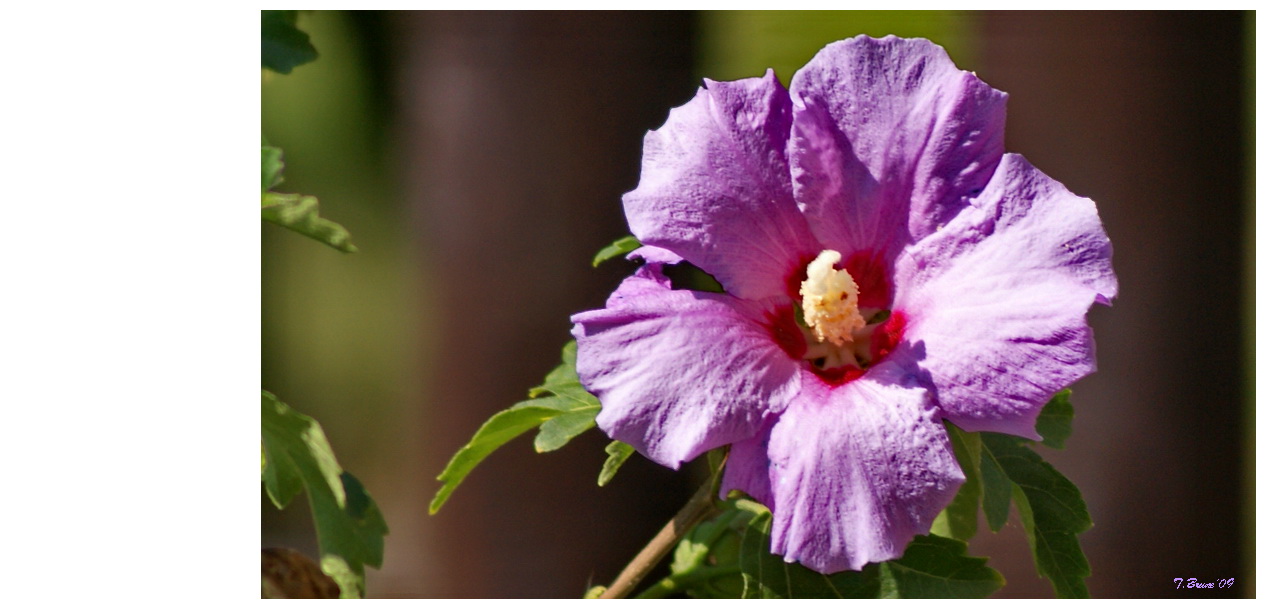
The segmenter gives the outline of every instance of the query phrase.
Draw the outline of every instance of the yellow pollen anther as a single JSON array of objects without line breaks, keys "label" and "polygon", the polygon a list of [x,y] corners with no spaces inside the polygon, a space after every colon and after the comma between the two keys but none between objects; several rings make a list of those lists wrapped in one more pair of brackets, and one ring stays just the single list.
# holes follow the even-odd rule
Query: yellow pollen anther
[{"label": "yellow pollen anther", "polygon": [[813,332],[818,341],[829,341],[837,346],[853,342],[853,333],[867,325],[858,308],[858,287],[847,270],[836,270],[833,266],[841,260],[841,254],[833,250],[824,250],[807,266],[807,279],[801,284],[802,305],[804,321]]}]

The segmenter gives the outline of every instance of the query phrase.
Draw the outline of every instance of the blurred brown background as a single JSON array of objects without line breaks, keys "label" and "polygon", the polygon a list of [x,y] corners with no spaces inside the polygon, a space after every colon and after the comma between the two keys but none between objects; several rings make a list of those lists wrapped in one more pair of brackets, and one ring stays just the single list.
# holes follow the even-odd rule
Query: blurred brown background
[{"label": "blurred brown background", "polygon": [[[1088,587],[1098,597],[1254,596],[1254,246],[1254,23],[1245,13],[315,13],[299,18],[322,57],[289,75],[264,78],[263,133],[286,152],[286,189],[320,196],[324,214],[348,227],[362,252],[345,256],[272,226],[263,227],[263,386],[322,423],[342,463],[377,499],[391,528],[383,570],[369,572],[370,596],[576,597],[590,584],[606,583],[688,497],[696,480],[634,457],[606,489],[595,485],[606,439],[592,431],[556,453],[535,455],[527,438],[514,441],[477,468],[436,517],[425,512],[442,466],[489,415],[521,399],[557,362],[572,312],[597,307],[630,267],[619,261],[591,270],[593,252],[626,232],[618,198],[637,183],[642,136],[692,96],[701,76],[728,79],[757,75],[772,65],[784,82],[825,43],[859,34],[924,36],[944,45],[959,65],[1010,94],[1007,145],[1077,193],[1095,199],[1112,242],[1122,294],[1113,307],[1092,310],[1101,371],[1074,387],[1075,431],[1067,450],[1042,453],[1081,488],[1097,525],[1081,538],[1094,572]],[[1050,584],[1036,578],[1023,533],[1013,523],[996,536],[983,529],[971,546],[1008,578],[1002,597],[1050,597]],[[317,553],[304,507],[279,512],[262,498],[262,542]],[[1176,577],[1237,578],[1230,590],[1175,590]]]}]

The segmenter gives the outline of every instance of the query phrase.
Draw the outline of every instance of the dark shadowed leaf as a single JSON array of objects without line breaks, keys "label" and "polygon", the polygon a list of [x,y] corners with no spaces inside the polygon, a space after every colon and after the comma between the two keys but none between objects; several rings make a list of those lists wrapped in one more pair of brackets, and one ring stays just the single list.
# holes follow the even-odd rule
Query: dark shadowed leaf
[{"label": "dark shadowed leaf", "polygon": [[284,166],[281,149],[275,147],[269,146],[265,143],[262,147],[262,188],[261,193],[266,192],[282,182],[282,173]]},{"label": "dark shadowed leaf", "polygon": [[861,571],[845,571],[825,576],[796,564],[790,564],[769,553],[770,512],[764,511],[754,516],[743,537],[740,563],[743,568],[745,598],[983,598],[1000,588],[1004,582],[1000,574],[986,565],[986,559],[966,555],[967,545],[962,542],[933,535],[919,536],[912,541],[901,558],[886,562],[869,564]]},{"label": "dark shadowed leaf", "polygon": [[1066,389],[1056,394],[1045,406],[1036,421],[1036,431],[1043,437],[1042,444],[1057,449],[1063,449],[1066,441],[1071,435],[1072,431],[1073,407],[1070,400],[1071,390]]},{"label": "dark shadowed leaf", "polygon": [[664,274],[670,281],[673,289],[681,289],[719,293],[724,293],[724,289],[714,277],[696,266],[688,262],[681,262],[664,268]]},{"label": "dark shadowed leaf", "polygon": [[298,11],[291,10],[279,11],[263,10],[261,15],[262,29],[262,67],[284,74],[289,74],[295,67],[315,60],[318,55],[307,34],[295,27]]},{"label": "dark shadowed leaf", "polygon": [[976,534],[979,508],[982,493],[980,467],[981,449],[981,441],[978,433],[967,433],[947,422],[946,427],[951,440],[956,458],[965,475],[966,479],[951,503],[937,518],[932,527],[932,533],[944,537],[949,537],[963,541],[968,541]]},{"label": "dark shadowed leaf", "polygon": [[1089,529],[1093,524],[1078,488],[1026,445],[1027,440],[1001,434],[982,433],[982,463],[992,460],[1005,476],[1005,482],[985,478],[985,494],[990,495],[992,485],[1000,485],[1014,499],[1030,542],[1039,575],[1050,580],[1059,598],[1087,598],[1089,593],[1083,580],[1090,575],[1090,567],[1076,536]]},{"label": "dark shadowed leaf", "polygon": [[882,598],[983,598],[1002,587],[1005,581],[999,573],[986,565],[986,559],[966,555],[967,545],[960,541],[931,535],[915,537],[901,558],[879,564]]},{"label": "dark shadowed leaf", "polygon": [[1011,499],[1011,486],[1010,481],[992,453],[982,448],[980,467],[982,490],[982,508],[985,514],[987,524],[993,532],[997,532],[1006,524],[1009,514]]}]

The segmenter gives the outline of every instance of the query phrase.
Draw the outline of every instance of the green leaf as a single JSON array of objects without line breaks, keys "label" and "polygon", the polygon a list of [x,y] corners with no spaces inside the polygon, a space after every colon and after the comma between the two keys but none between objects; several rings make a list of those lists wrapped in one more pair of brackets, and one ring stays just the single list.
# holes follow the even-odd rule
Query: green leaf
[{"label": "green leaf", "polygon": [[289,74],[295,67],[315,60],[318,55],[307,34],[296,28],[297,12],[292,10],[282,11],[263,10],[261,14],[262,34],[262,67],[283,74]]},{"label": "green leaf", "polygon": [[670,566],[671,572],[675,574],[684,573],[704,565],[712,547],[727,531],[731,522],[742,514],[748,514],[750,520],[750,513],[730,507],[711,519],[703,521],[689,531],[678,543],[674,550],[672,562]]},{"label": "green leaf", "polygon": [[981,441],[978,433],[967,433],[947,422],[946,427],[951,440],[956,458],[965,475],[966,479],[955,497],[933,524],[932,532],[943,537],[949,537],[963,541],[968,541],[976,534],[979,508],[982,493],[980,467],[981,453]]},{"label": "green leaf", "polygon": [[434,515],[475,466],[502,445],[557,415],[558,411],[553,408],[525,406],[521,403],[511,409],[499,412],[483,424],[470,441],[457,452],[437,479],[444,483],[430,504],[429,512]]},{"label": "green leaf", "polygon": [[[284,508],[300,489],[294,486],[295,481],[301,486],[311,486],[312,482],[320,483],[333,492],[340,504],[345,502],[345,495],[340,479],[342,471],[319,424],[314,420],[291,409],[265,390],[262,394],[262,412],[261,427],[266,466],[263,478],[271,499],[280,508]],[[315,477],[305,477],[305,473],[316,472]]]},{"label": "green leaf", "polygon": [[559,415],[543,423],[534,441],[534,448],[538,453],[549,452],[558,449],[567,444],[570,440],[595,426],[595,418],[599,407],[596,403],[591,406],[580,406],[568,412]]},{"label": "green leaf", "polygon": [[720,447],[710,450],[705,453],[705,458],[709,468],[709,472],[714,476],[719,476],[728,459],[729,449],[729,445],[725,445]]},{"label": "green leaf", "polygon": [[357,248],[351,243],[350,233],[340,225],[319,216],[319,204],[316,197],[282,193],[265,192],[262,199],[262,219],[290,229],[347,253],[357,252]]},{"label": "green leaf", "polygon": [[268,192],[283,181],[282,174],[284,167],[283,155],[281,149],[269,146],[265,140],[262,146],[262,219],[288,228],[345,252],[350,253],[357,251],[356,247],[352,244],[349,232],[340,225],[319,216],[319,201],[315,197],[292,194]]},{"label": "green leaf", "polygon": [[619,469],[636,450],[630,445],[619,441],[613,441],[606,447],[605,452],[609,455],[604,464],[599,475],[597,483],[600,487],[604,486],[611,481]]},{"label": "green leaf", "polygon": [[323,572],[330,576],[340,588],[340,598],[364,598],[364,576],[363,569],[358,570],[340,556],[331,554],[321,556],[320,566]]},{"label": "green leaf", "polygon": [[874,572],[844,572],[831,576],[824,576],[799,565],[787,563],[769,552],[771,515],[766,509],[754,515],[742,538],[740,561],[744,583],[743,598],[878,598],[880,587]]},{"label": "green leaf", "polygon": [[262,477],[265,487],[270,499],[278,509],[284,509],[303,488],[303,483],[298,471],[288,459],[268,458],[268,446],[264,445],[264,466]]},{"label": "green leaf", "polygon": [[383,539],[388,530],[380,511],[358,480],[340,467],[322,429],[316,421],[291,409],[266,390],[262,395],[262,416],[261,427],[265,458],[264,482],[270,497],[281,508],[297,493],[292,482],[297,478],[307,492],[320,548],[322,569],[339,584],[344,598],[360,598],[364,596],[364,566],[381,567],[383,555]]},{"label": "green leaf", "polygon": [[1001,466],[991,452],[984,450],[982,445],[980,467],[982,490],[982,507],[985,514],[987,524],[993,532],[998,532],[1006,524],[1009,514],[1011,499],[1011,484]]},{"label": "green leaf", "polygon": [[686,289],[705,292],[724,293],[724,289],[714,277],[687,261],[664,268],[664,275],[669,278],[674,289]]},{"label": "green leaf", "polygon": [[533,399],[522,404],[551,404],[559,410],[559,414],[542,424],[539,432],[534,441],[534,448],[538,453],[556,450],[580,434],[594,427],[596,416],[600,409],[599,400],[582,387],[576,373],[576,343],[573,339],[563,347],[561,357],[562,363],[547,375],[544,384],[529,390],[529,397]]},{"label": "green leaf", "polygon": [[543,385],[529,390],[530,398],[494,415],[482,425],[471,440],[455,454],[438,478],[443,484],[430,504],[430,513],[435,514],[475,466],[497,449],[527,431],[540,427],[534,442],[536,452],[548,452],[562,447],[576,436],[593,427],[596,415],[600,408],[597,398],[585,391],[576,376],[575,367],[576,344],[572,340],[562,350],[563,363],[548,374]]},{"label": "green leaf", "polygon": [[982,598],[1000,588],[1004,582],[1000,574],[986,565],[986,559],[966,555],[967,545],[962,542],[933,535],[915,537],[901,558],[886,562],[869,564],[860,571],[845,571],[829,575],[820,574],[797,564],[790,564],[768,552],[771,514],[766,510],[754,516],[743,537],[740,562],[745,582],[743,598]]},{"label": "green leaf", "polygon": [[597,267],[604,262],[611,259],[625,255],[640,247],[641,243],[634,237],[630,235],[621,238],[609,245],[601,249],[595,256],[592,262],[593,267]]},{"label": "green leaf", "polygon": [[561,364],[548,373],[542,385],[529,390],[529,397],[535,397],[547,393],[557,393],[561,390],[574,385],[580,385],[575,371],[576,363],[577,344],[573,339],[563,347],[561,357]]},{"label": "green leaf", "polygon": [[1045,406],[1036,421],[1036,431],[1043,437],[1042,444],[1057,449],[1064,449],[1066,439],[1071,436],[1074,412],[1070,400],[1071,390],[1066,389],[1056,394]]},{"label": "green leaf", "polygon": [[[1008,480],[1005,487],[1014,500],[1029,539],[1039,575],[1050,580],[1059,598],[1088,598],[1088,591],[1083,580],[1092,572],[1076,536],[1089,529],[1092,524],[1087,508],[1076,486],[1025,445],[1026,440],[1001,434],[983,433],[983,462],[992,459]],[[985,477],[986,495],[990,492],[991,479]]]},{"label": "green leaf", "polygon": [[[1005,582],[999,573],[986,565],[986,559],[966,556],[967,545],[960,541],[929,535],[915,537],[901,558],[879,564],[882,598],[983,598],[1002,587]],[[877,565],[867,565],[868,569]]]},{"label": "green leaf", "polygon": [[[720,514],[699,524],[688,532],[675,549],[669,581],[658,584],[668,593],[683,591],[693,598],[736,598],[741,596],[744,582],[739,565],[743,532],[758,510],[739,508],[736,500],[728,500]],[[653,596],[645,593],[638,598]]]},{"label": "green leaf", "polygon": [[262,193],[268,191],[283,181],[282,177],[282,173],[284,166],[281,149],[275,147],[269,146],[265,143],[262,147]]}]

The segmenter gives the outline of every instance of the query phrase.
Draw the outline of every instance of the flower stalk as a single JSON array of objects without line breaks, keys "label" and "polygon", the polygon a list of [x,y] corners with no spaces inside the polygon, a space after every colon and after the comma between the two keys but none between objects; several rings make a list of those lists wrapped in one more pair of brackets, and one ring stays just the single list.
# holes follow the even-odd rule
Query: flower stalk
[{"label": "flower stalk", "polygon": [[717,477],[715,474],[706,481],[683,507],[629,563],[599,598],[605,599],[626,598],[648,573],[659,563],[694,526],[720,512],[715,502]]}]

